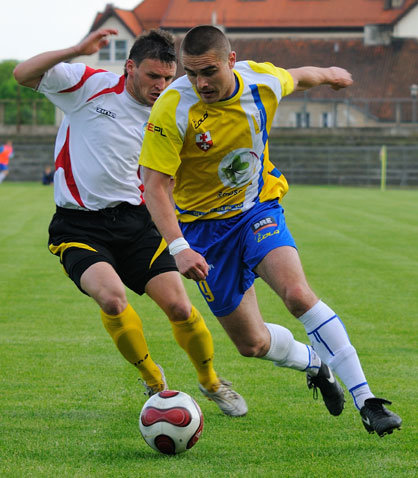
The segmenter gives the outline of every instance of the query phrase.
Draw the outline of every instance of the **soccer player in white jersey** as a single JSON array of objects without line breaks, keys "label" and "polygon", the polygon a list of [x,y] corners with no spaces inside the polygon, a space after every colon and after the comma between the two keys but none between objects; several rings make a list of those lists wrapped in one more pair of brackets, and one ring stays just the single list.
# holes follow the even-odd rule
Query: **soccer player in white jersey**
[{"label": "soccer player in white jersey", "polygon": [[142,183],[138,174],[138,157],[142,143],[141,136],[153,104],[165,87],[173,81],[176,71],[176,58],[172,34],[159,30],[152,30],[136,39],[125,65],[125,74],[121,76],[102,70],[95,70],[81,63],[65,63],[81,55],[91,55],[109,43],[109,36],[117,34],[115,29],[102,29],[92,33],[79,44],[70,48],[42,53],[18,65],[14,72],[16,80],[22,85],[36,89],[64,111],[65,115],[56,139],[54,188],[55,200],[57,207],[49,228],[49,250],[59,257],[66,272],[81,291],[94,299],[100,307],[103,324],[124,358],[138,369],[149,396],[167,387],[163,371],[151,358],[139,316],[127,301],[125,285],[138,294],[147,293],[168,316],[177,342],[187,353],[197,372],[200,386],[210,390],[211,397],[226,415],[243,416],[247,410],[245,400],[231,388],[231,384],[217,376],[213,366],[213,346],[212,337],[201,315],[190,303],[174,260],[152,221],[144,204]]},{"label": "soccer player in white jersey", "polygon": [[[339,376],[349,390],[367,431],[384,435],[401,426],[401,418],[383,406],[390,402],[375,397],[370,390],[356,352],[338,315],[315,295],[307,283],[293,238],[286,226],[283,210],[279,203],[288,188],[286,180],[269,160],[268,136],[278,104],[283,96],[319,85],[329,85],[336,90],[352,84],[351,76],[346,70],[336,67],[325,68],[307,67],[285,70],[268,63],[238,62],[226,36],[216,27],[204,25],[193,28],[187,33],[181,45],[181,59],[186,75],[173,82],[160,97],[154,106],[146,130],[140,161],[143,168],[147,205],[158,228],[167,242],[181,273],[186,277],[198,281],[199,287],[208,304],[242,355],[270,360],[279,366],[306,371],[309,389],[320,390],[326,406],[332,415],[340,415],[344,406],[344,391],[332,373]],[[282,299],[290,312],[303,324],[310,340],[310,346],[297,342],[290,331],[279,325],[264,322],[257,303],[253,280],[259,275]],[[170,179],[173,175],[176,181],[173,193],[178,217],[170,207]]]}]

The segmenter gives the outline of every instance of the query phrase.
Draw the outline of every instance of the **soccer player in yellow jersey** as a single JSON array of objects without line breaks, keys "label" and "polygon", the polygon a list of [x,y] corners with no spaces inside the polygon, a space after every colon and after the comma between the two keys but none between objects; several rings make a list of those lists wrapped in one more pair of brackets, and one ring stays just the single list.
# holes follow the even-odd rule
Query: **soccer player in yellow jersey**
[{"label": "soccer player in yellow jersey", "polygon": [[[338,315],[315,295],[307,283],[294,241],[287,227],[280,201],[288,189],[286,178],[269,162],[268,137],[273,118],[281,98],[291,93],[320,85],[329,85],[336,90],[352,85],[352,77],[346,70],[336,67],[325,68],[307,67],[285,70],[268,63],[238,62],[226,36],[216,27],[204,25],[193,28],[186,34],[180,49],[181,59],[186,75],[173,82],[155,103],[146,127],[140,162],[143,168],[147,205],[156,224],[165,239],[181,273],[186,277],[197,281],[202,295],[242,355],[270,360],[279,366],[305,371],[309,388],[320,389],[326,406],[332,415],[340,415],[344,406],[344,391],[332,373],[340,377],[350,392],[367,431],[384,435],[401,426],[401,418],[386,408],[388,401],[374,396],[369,387],[356,352]],[[295,341],[291,332],[280,325],[264,322],[257,304],[254,281],[259,275],[282,299],[288,309],[304,326],[310,340],[310,346]],[[170,201],[170,179],[173,175],[175,179],[174,197],[177,218]]]}]

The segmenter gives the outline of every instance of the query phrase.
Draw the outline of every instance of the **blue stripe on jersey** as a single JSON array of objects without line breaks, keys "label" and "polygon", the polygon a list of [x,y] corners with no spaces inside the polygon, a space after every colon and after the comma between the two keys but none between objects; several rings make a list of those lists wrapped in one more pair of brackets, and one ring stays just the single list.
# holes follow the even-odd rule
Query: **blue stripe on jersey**
[{"label": "blue stripe on jersey", "polygon": [[[248,86],[251,90],[254,101],[259,111],[260,115],[260,129],[262,132],[263,144],[266,145],[268,139],[267,128],[267,116],[265,108],[261,100],[257,84],[252,84]],[[260,159],[261,165],[259,176],[258,187],[258,194],[256,202],[259,202],[259,196],[264,185],[264,182],[262,177],[264,166],[264,151]]]},{"label": "blue stripe on jersey", "polygon": [[265,146],[268,139],[267,128],[267,116],[265,108],[261,100],[258,88],[259,87],[255,84],[251,84],[253,85],[249,85],[250,88],[256,105],[260,113],[260,122],[261,120],[260,130],[262,130],[263,134],[263,142]]},{"label": "blue stripe on jersey", "polygon": [[272,171],[271,171],[268,173],[275,177],[278,178],[283,174],[275,167]]}]

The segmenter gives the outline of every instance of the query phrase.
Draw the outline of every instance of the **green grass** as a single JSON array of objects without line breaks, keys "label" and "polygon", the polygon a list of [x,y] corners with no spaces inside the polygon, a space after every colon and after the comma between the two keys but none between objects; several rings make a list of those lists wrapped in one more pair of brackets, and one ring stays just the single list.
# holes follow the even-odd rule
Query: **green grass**
[{"label": "green grass", "polygon": [[[183,455],[167,457],[150,450],[139,434],[137,419],[145,398],[136,380],[138,374],[120,356],[102,326],[96,305],[88,298],[83,296],[63,273],[56,258],[47,252],[47,227],[54,208],[52,188],[33,183],[12,183],[5,181],[0,188],[0,477],[241,477],[416,477],[416,435],[418,280],[418,190],[410,191],[293,186],[284,201],[289,226],[298,244],[307,275],[314,290],[341,316],[358,351],[369,382],[375,394],[393,400],[393,408],[404,420],[403,429],[383,438],[367,434],[349,398],[343,414],[337,418],[329,415],[321,401],[313,401],[303,374],[275,367],[267,362],[241,357],[211,314],[192,283],[186,282],[192,300],[205,316],[215,339],[217,371],[234,382],[234,387],[244,395],[249,406],[249,414],[245,418],[233,419],[222,416],[216,406],[200,397],[193,369],[172,338],[171,329],[163,315],[147,298],[129,294],[130,301],[142,317],[152,356],[164,366],[171,387],[183,390],[196,398],[206,416],[202,437],[194,448]],[[303,327],[287,313],[279,299],[260,280],[257,286],[260,306],[266,319],[289,327],[299,340],[306,341]]]}]

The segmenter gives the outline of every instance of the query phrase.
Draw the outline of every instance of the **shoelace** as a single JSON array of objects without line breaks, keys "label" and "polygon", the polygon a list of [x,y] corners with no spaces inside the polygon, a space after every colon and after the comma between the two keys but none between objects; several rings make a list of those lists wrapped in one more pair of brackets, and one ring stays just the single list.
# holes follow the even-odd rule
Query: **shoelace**
[{"label": "shoelace", "polygon": [[224,392],[226,396],[234,399],[237,399],[238,397],[238,393],[234,391],[231,387],[233,383],[223,379],[220,379],[221,386],[222,386],[226,387]]},{"label": "shoelace", "polygon": [[309,389],[313,388],[313,399],[316,400],[318,399],[318,389],[317,385],[313,382],[313,376],[312,378],[309,374],[308,387]]}]

